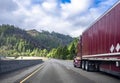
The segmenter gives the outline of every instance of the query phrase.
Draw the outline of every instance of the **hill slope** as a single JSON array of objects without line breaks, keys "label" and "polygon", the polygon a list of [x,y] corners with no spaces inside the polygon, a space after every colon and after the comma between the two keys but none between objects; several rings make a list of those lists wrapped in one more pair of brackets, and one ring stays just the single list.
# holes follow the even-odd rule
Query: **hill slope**
[{"label": "hill slope", "polygon": [[50,33],[47,31],[37,32],[39,31],[34,30],[30,30],[26,32],[31,35],[31,36],[39,41],[42,45],[44,47],[49,50],[52,48],[57,48],[55,47],[67,45],[73,40],[73,38],[67,35],[60,34],[55,32]]},{"label": "hill slope", "polygon": [[0,48],[5,49],[17,49],[18,51],[22,50],[20,51],[29,50],[27,49],[33,50],[35,48],[44,49],[51,50],[53,48],[57,48],[55,47],[67,45],[73,40],[73,38],[67,35],[60,34],[55,32],[50,33],[47,31],[37,32],[39,31],[33,30],[26,31],[12,25],[0,25]]}]

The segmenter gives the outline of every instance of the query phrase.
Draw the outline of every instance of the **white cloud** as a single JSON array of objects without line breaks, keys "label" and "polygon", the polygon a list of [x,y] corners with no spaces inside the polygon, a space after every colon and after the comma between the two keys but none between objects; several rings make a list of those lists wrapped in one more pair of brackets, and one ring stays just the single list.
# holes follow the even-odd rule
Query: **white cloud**
[{"label": "white cloud", "polygon": [[71,32],[70,35],[75,36],[73,37],[77,37],[81,35],[82,35],[82,33],[85,29],[85,27],[80,27],[76,30]]},{"label": "white cloud", "polygon": [[75,13],[73,14],[85,11],[90,5],[92,0],[71,0],[71,3],[61,4],[62,9],[63,11],[67,11],[69,13]]},{"label": "white cloud", "polygon": [[[53,31],[65,34],[68,34],[72,36],[79,36],[90,24],[91,23],[115,2],[117,0],[101,0],[101,2],[95,6],[93,5],[94,0],[71,0],[71,3],[61,3],[60,0],[40,0],[40,3],[32,3],[32,0],[11,0],[11,2],[8,1],[10,0],[4,0],[4,4],[2,5],[0,5],[0,11],[6,10],[5,11],[5,12],[0,13],[0,24],[13,24],[22,28],[27,29],[34,29],[41,30]],[[8,8],[11,7],[11,9]],[[0,2],[1,4],[1,0]]]},{"label": "white cloud", "polygon": [[50,11],[55,9],[57,5],[57,3],[55,2],[43,2],[42,5],[44,9]]}]

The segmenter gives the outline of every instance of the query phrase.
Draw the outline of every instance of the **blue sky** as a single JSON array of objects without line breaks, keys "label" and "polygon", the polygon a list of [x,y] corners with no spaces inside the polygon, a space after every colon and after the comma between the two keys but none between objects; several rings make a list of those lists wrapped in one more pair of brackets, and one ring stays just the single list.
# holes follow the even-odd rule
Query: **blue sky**
[{"label": "blue sky", "polygon": [[35,29],[39,31],[44,30],[50,31],[51,32],[53,31],[68,35],[70,35],[74,37],[76,37],[82,34],[83,31],[88,28],[88,26],[92,23],[106,11],[114,5],[118,0],[0,0],[0,12],[1,10],[0,17],[0,24],[11,24],[19,27],[26,30]]},{"label": "blue sky", "polygon": [[70,0],[61,0],[62,3],[70,3],[72,1]]}]

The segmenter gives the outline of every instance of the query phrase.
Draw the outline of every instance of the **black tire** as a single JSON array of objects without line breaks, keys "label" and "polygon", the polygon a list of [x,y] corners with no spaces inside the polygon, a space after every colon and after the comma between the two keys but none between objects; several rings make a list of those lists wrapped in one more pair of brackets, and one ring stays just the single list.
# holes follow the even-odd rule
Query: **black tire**
[{"label": "black tire", "polygon": [[85,61],[82,61],[82,69],[85,70]]},{"label": "black tire", "polygon": [[75,67],[76,67],[75,63],[74,66]]},{"label": "black tire", "polygon": [[85,64],[85,70],[88,71],[89,71],[89,61],[86,61]]}]

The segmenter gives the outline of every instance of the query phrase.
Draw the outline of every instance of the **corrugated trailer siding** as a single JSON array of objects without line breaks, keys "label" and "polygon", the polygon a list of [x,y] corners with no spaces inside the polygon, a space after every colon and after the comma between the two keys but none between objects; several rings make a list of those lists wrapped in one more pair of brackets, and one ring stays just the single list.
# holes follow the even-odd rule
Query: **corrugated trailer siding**
[{"label": "corrugated trailer siding", "polygon": [[[105,48],[106,44],[106,36],[105,38],[106,34],[105,36],[106,32],[105,29],[106,27],[105,26],[106,18],[105,15],[103,19],[102,17],[103,21],[101,21],[103,26],[102,29],[101,36],[102,34],[102,53],[105,53],[105,50],[106,46]],[[96,26],[96,28],[97,28],[97,27]],[[99,49],[99,48],[98,47],[98,49]]]},{"label": "corrugated trailer siding", "polygon": [[101,33],[100,32],[101,28],[100,30],[100,21],[98,21],[97,25],[98,23],[97,27],[98,25],[98,46],[96,46],[100,49],[96,49],[99,51],[96,52],[101,53],[101,44],[102,46],[101,41],[102,38],[100,36]]},{"label": "corrugated trailer siding", "polygon": [[109,53],[110,52],[111,42],[110,44],[111,38],[111,36],[109,34],[111,33],[110,26],[110,17],[109,19],[110,14],[108,13],[106,16],[107,19],[108,17],[108,22],[106,19],[106,35],[107,41],[106,45],[107,49],[106,47],[106,52]]},{"label": "corrugated trailer siding", "polygon": [[99,41],[98,38],[99,40],[98,36],[99,38],[98,33],[98,32],[97,28],[95,28],[96,27],[98,27],[98,24],[97,24],[94,26],[95,33],[95,50],[94,54],[97,54],[98,53],[97,49],[99,46],[97,42]]},{"label": "corrugated trailer siding", "polygon": [[[90,30],[91,36],[90,35],[91,41],[91,47],[89,53],[90,55],[93,54],[94,47],[92,46],[94,46],[93,41],[94,39],[92,27]],[[88,39],[88,41],[89,41],[89,40]],[[91,50],[91,48],[92,48],[92,49]]]},{"label": "corrugated trailer siding", "polygon": [[[100,19],[98,20],[100,21],[98,21],[87,30],[83,33],[83,37],[81,38],[83,38],[82,43],[83,41],[83,55],[92,55],[99,54],[110,53],[110,49],[112,45],[114,45],[114,49],[115,48],[113,52],[117,52],[116,49],[117,43],[119,43],[120,45],[120,2],[119,5],[118,5],[115,7]],[[120,53],[120,50],[119,51]]]},{"label": "corrugated trailer siding", "polygon": [[96,36],[97,38],[97,34],[96,31],[97,33],[95,26],[96,28],[96,24],[95,24],[92,29],[93,33],[93,43],[94,41],[93,45],[92,49],[93,47],[93,53],[91,54],[96,54],[96,48],[97,50],[96,44],[97,40]]},{"label": "corrugated trailer siding", "polygon": [[[110,26],[111,24],[111,31],[112,29],[111,33],[111,37],[112,41],[111,42],[111,46],[113,43],[114,47],[116,47],[117,43],[116,45],[115,34],[116,34],[115,31],[115,21],[116,23],[115,16],[115,9],[113,7],[113,10],[111,12],[111,18],[112,18],[111,22]],[[114,52],[116,52],[116,49],[114,49],[113,53]]]},{"label": "corrugated trailer siding", "polygon": [[[86,45],[85,42],[86,38],[85,40],[85,33],[83,33],[82,37],[83,35],[82,40],[82,51],[83,55],[87,54],[84,52],[88,51],[84,49],[86,48],[85,45]],[[84,42],[83,43],[83,41],[84,41]]]},{"label": "corrugated trailer siding", "polygon": [[107,53],[109,48],[108,45],[109,40],[108,42],[109,39],[108,38],[108,31],[107,26],[108,28],[107,24],[108,20],[107,21],[107,16],[105,16],[104,23],[104,53]]},{"label": "corrugated trailer siding", "polygon": [[84,36],[82,40],[83,41],[84,41],[82,45],[83,45],[83,50],[82,50],[84,54],[84,55],[88,55],[89,48],[88,45],[89,42],[87,40],[88,36],[87,38],[88,34],[86,33],[84,33],[83,36]]},{"label": "corrugated trailer siding", "polygon": [[[118,7],[115,8],[115,12],[116,16],[115,15],[116,23],[116,27],[118,27],[117,30],[116,42],[120,43],[120,4],[116,6]],[[119,51],[120,53],[120,50]]]},{"label": "corrugated trailer siding", "polygon": [[99,30],[99,34],[100,33],[98,37],[99,39],[99,44],[98,49],[99,47],[99,52],[97,53],[102,53],[102,45],[103,47],[102,42],[102,38],[103,40],[101,33],[103,24],[102,26],[102,24],[100,20],[99,22],[99,28],[98,26]]}]

